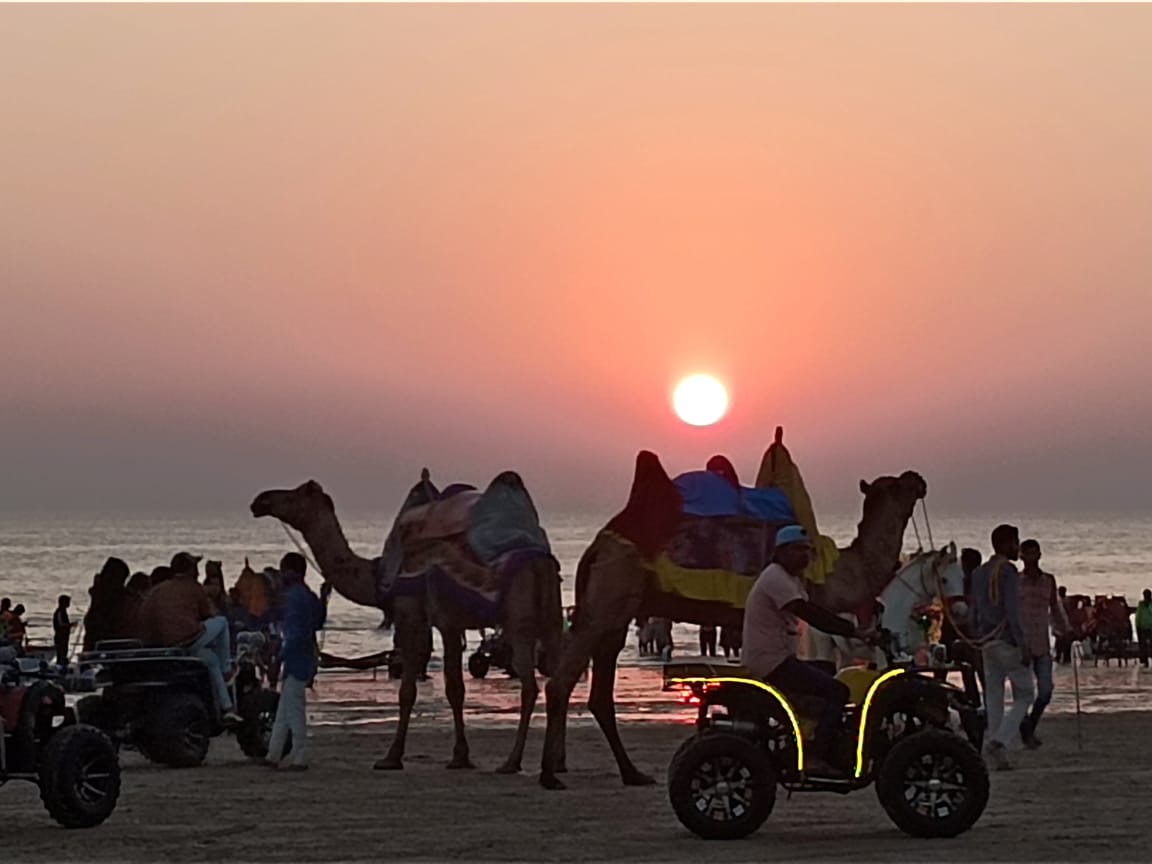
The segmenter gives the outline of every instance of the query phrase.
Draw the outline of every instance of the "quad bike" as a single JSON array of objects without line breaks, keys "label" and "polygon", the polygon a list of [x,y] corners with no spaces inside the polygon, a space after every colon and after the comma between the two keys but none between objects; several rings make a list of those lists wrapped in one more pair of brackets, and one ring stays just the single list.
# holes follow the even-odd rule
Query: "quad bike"
[{"label": "quad bike", "polygon": [[897,827],[915,837],[953,837],[969,829],[981,816],[989,796],[989,775],[980,753],[984,723],[969,693],[921,673],[933,670],[910,667],[849,667],[835,676],[848,686],[851,696],[829,754],[831,764],[843,772],[843,780],[812,776],[806,768],[805,751],[816,727],[817,707],[803,696],[789,696],[733,664],[679,663],[665,666],[665,689],[680,689],[699,709],[695,734],[681,745],[670,764],[668,786],[671,805],[684,826],[705,839],[736,839],[753,833],[765,822],[774,807],[777,785],[791,792],[852,792],[874,784],[880,803]]},{"label": "quad bike", "polygon": [[501,630],[497,629],[491,633],[481,630],[481,641],[479,646],[469,657],[467,663],[469,672],[473,678],[484,679],[492,667],[503,670],[507,675],[515,677],[512,646],[504,639]]},{"label": "quad bike", "polygon": [[74,711],[65,706],[65,693],[43,663],[37,672],[23,671],[11,658],[6,662],[0,661],[0,787],[10,780],[24,780],[38,784],[44,806],[55,821],[66,828],[94,827],[105,821],[115,808],[120,790],[120,768],[117,753],[111,741],[99,729],[77,723]]},{"label": "quad bike", "polygon": [[116,745],[135,748],[150,761],[172,767],[196,767],[205,760],[211,739],[226,732],[234,733],[244,754],[257,761],[265,757],[280,695],[262,684],[259,662],[262,647],[258,638],[245,642],[243,635],[258,636],[262,634],[242,634],[238,637],[237,672],[231,685],[241,724],[227,725],[215,695],[207,665],[196,652],[183,648],[145,648],[136,639],[101,642],[80,656],[80,667],[95,667],[99,694],[79,699],[75,708],[80,719],[105,731]]}]

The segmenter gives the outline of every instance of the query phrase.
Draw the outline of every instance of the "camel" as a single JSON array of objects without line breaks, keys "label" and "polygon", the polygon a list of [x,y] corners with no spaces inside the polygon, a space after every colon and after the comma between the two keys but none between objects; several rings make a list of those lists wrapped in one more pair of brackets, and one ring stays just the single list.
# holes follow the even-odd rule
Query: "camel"
[{"label": "camel", "polygon": [[[579,561],[575,590],[577,610],[561,656],[546,687],[547,729],[539,783],[549,790],[566,788],[556,775],[563,764],[566,715],[572,690],[591,660],[592,674],[588,706],[612,750],[625,785],[647,785],[656,781],[635,767],[621,742],[615,719],[614,682],[618,656],[624,646],[630,622],[638,616],[662,616],[692,623],[740,627],[742,610],[711,611],[678,607],[656,589],[655,577],[645,563],[655,558],[681,518],[679,492],[653,452],[643,451],[638,455],[633,486],[627,506],[602,529]],[[843,551],[824,584],[810,586],[811,600],[836,613],[853,611],[874,600],[891,579],[900,553],[904,531],[916,502],[927,494],[926,483],[920,475],[908,470],[899,477],[881,477],[870,483],[859,481],[865,504],[856,539]]]},{"label": "camel", "polygon": [[[424,667],[430,641],[426,637],[432,625],[441,632],[445,652],[443,670],[446,694],[453,716],[455,743],[449,769],[473,769],[464,730],[463,707],[465,693],[462,656],[465,630],[492,625],[438,595],[430,579],[426,595],[394,597],[394,644],[402,657],[403,673],[399,694],[400,716],[394,739],[385,757],[373,765],[378,770],[402,770],[406,738],[415,698],[418,671]],[[539,694],[535,673],[537,641],[541,642],[546,659],[558,657],[562,630],[562,608],[559,565],[552,556],[533,556],[515,569],[506,587],[498,621],[513,650],[515,671],[521,683],[521,713],[513,750],[496,773],[509,774],[520,772],[530,718]],[[301,532],[325,578],[341,596],[358,605],[380,608],[377,593],[377,559],[363,558],[349,547],[331,499],[316,481],[309,481],[294,489],[264,491],[254,499],[250,508],[255,517],[272,516]],[[523,486],[518,476],[508,471],[498,479]]]}]

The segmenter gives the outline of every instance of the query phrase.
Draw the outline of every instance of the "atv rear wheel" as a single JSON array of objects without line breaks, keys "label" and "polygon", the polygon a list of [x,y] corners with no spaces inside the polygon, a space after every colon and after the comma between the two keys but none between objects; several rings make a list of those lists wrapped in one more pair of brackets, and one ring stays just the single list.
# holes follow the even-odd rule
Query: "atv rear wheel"
[{"label": "atv rear wheel", "polygon": [[682,745],[670,764],[668,778],[669,798],[677,816],[684,826],[704,839],[738,839],[753,833],[765,822],[774,807],[776,792],[776,773],[766,752],[745,738],[727,733],[706,733],[694,736]]},{"label": "atv rear wheel", "polygon": [[[267,755],[273,727],[280,700],[280,694],[270,689],[262,689],[253,693],[242,707],[241,712],[243,723],[236,730],[237,741],[243,753],[250,758],[257,760],[264,759]],[[291,738],[290,733],[286,741],[283,755],[287,755],[291,748]]]},{"label": "atv rear wheel", "polygon": [[85,725],[64,726],[52,736],[44,751],[39,774],[40,795],[47,811],[57,823],[67,828],[93,827],[105,821],[115,808],[120,790],[120,768],[116,751],[108,737],[96,728]]},{"label": "atv rear wheel", "polygon": [[936,729],[928,729],[897,740],[880,764],[876,784],[877,796],[893,823],[907,834],[921,838],[954,837],[968,830],[982,815],[989,797],[989,778],[983,759],[965,738]]},{"label": "atv rear wheel", "polygon": [[166,697],[154,708],[147,719],[144,731],[137,742],[140,752],[151,761],[176,768],[195,767],[203,762],[209,749],[211,734],[211,724],[206,706],[198,696],[190,693],[177,693]]},{"label": "atv rear wheel", "polygon": [[491,665],[489,658],[484,654],[480,652],[475,652],[468,658],[468,669],[471,676],[477,679],[482,679],[486,677]]}]

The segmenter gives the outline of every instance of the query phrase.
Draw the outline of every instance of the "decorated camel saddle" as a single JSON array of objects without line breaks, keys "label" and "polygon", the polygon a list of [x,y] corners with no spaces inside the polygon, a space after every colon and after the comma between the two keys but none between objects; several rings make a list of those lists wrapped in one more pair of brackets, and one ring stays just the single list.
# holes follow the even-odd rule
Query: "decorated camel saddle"
[{"label": "decorated camel saddle", "polygon": [[821,582],[836,561],[835,543],[818,535],[809,500],[797,470],[782,442],[782,432],[777,430],[776,441],[765,454],[755,488],[741,485],[731,462],[725,456],[713,456],[704,470],[690,471],[670,478],[655,454],[643,450],[638,456],[628,504],[605,528],[605,534],[635,545],[655,577],[653,602],[675,620],[710,624],[727,620],[739,621],[754,580],[773,558],[776,531],[785,524],[803,523],[815,540],[817,556],[806,578]]},{"label": "decorated camel saddle", "polygon": [[438,599],[464,606],[483,618],[495,621],[511,574],[528,558],[551,555],[550,544],[532,499],[518,474],[509,470],[498,475],[483,492],[468,484],[457,483],[438,490],[425,468],[418,483],[410,490],[385,541],[383,553],[378,565],[377,594],[382,606],[396,596],[426,594],[431,588]]}]

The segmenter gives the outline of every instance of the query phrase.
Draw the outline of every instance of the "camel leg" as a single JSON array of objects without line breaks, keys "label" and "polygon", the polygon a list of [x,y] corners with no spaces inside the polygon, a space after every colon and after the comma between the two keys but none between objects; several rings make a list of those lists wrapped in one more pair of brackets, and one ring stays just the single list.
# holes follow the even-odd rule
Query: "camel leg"
[{"label": "camel leg", "polygon": [[465,688],[463,677],[463,632],[459,630],[441,629],[441,636],[444,643],[444,678],[446,695],[450,705],[453,717],[455,740],[452,759],[446,766],[450,769],[474,769],[469,757],[469,748],[465,737],[463,711]]},{"label": "camel leg", "polygon": [[394,738],[386,756],[382,759],[375,762],[373,768],[379,770],[401,770],[403,766],[403,758],[407,734],[412,710],[416,700],[418,672],[421,666],[422,652],[419,647],[422,643],[423,627],[411,624],[402,624],[397,622],[395,629],[395,642],[400,651],[402,666],[402,679],[399,691],[400,714]]},{"label": "camel leg", "polygon": [[587,667],[596,641],[596,632],[588,628],[576,632],[571,632],[553,669],[553,674],[546,685],[547,725],[539,782],[546,789],[558,790],[567,788],[556,776],[564,763],[567,713],[572,691]]},{"label": "camel leg", "polygon": [[617,631],[598,643],[592,655],[592,678],[588,706],[610,746],[617,761],[623,783],[629,786],[651,785],[656,782],[654,778],[638,770],[630,760],[620,738],[617,726],[614,701],[614,686],[618,656],[625,643],[627,632],[626,628]]},{"label": "camel leg", "polygon": [[513,749],[506,762],[497,769],[498,774],[514,774],[521,771],[523,754],[531,718],[539,693],[535,672],[535,640],[522,636],[516,638],[513,644],[514,655],[513,660],[514,668],[521,682],[521,704],[520,719]]}]

